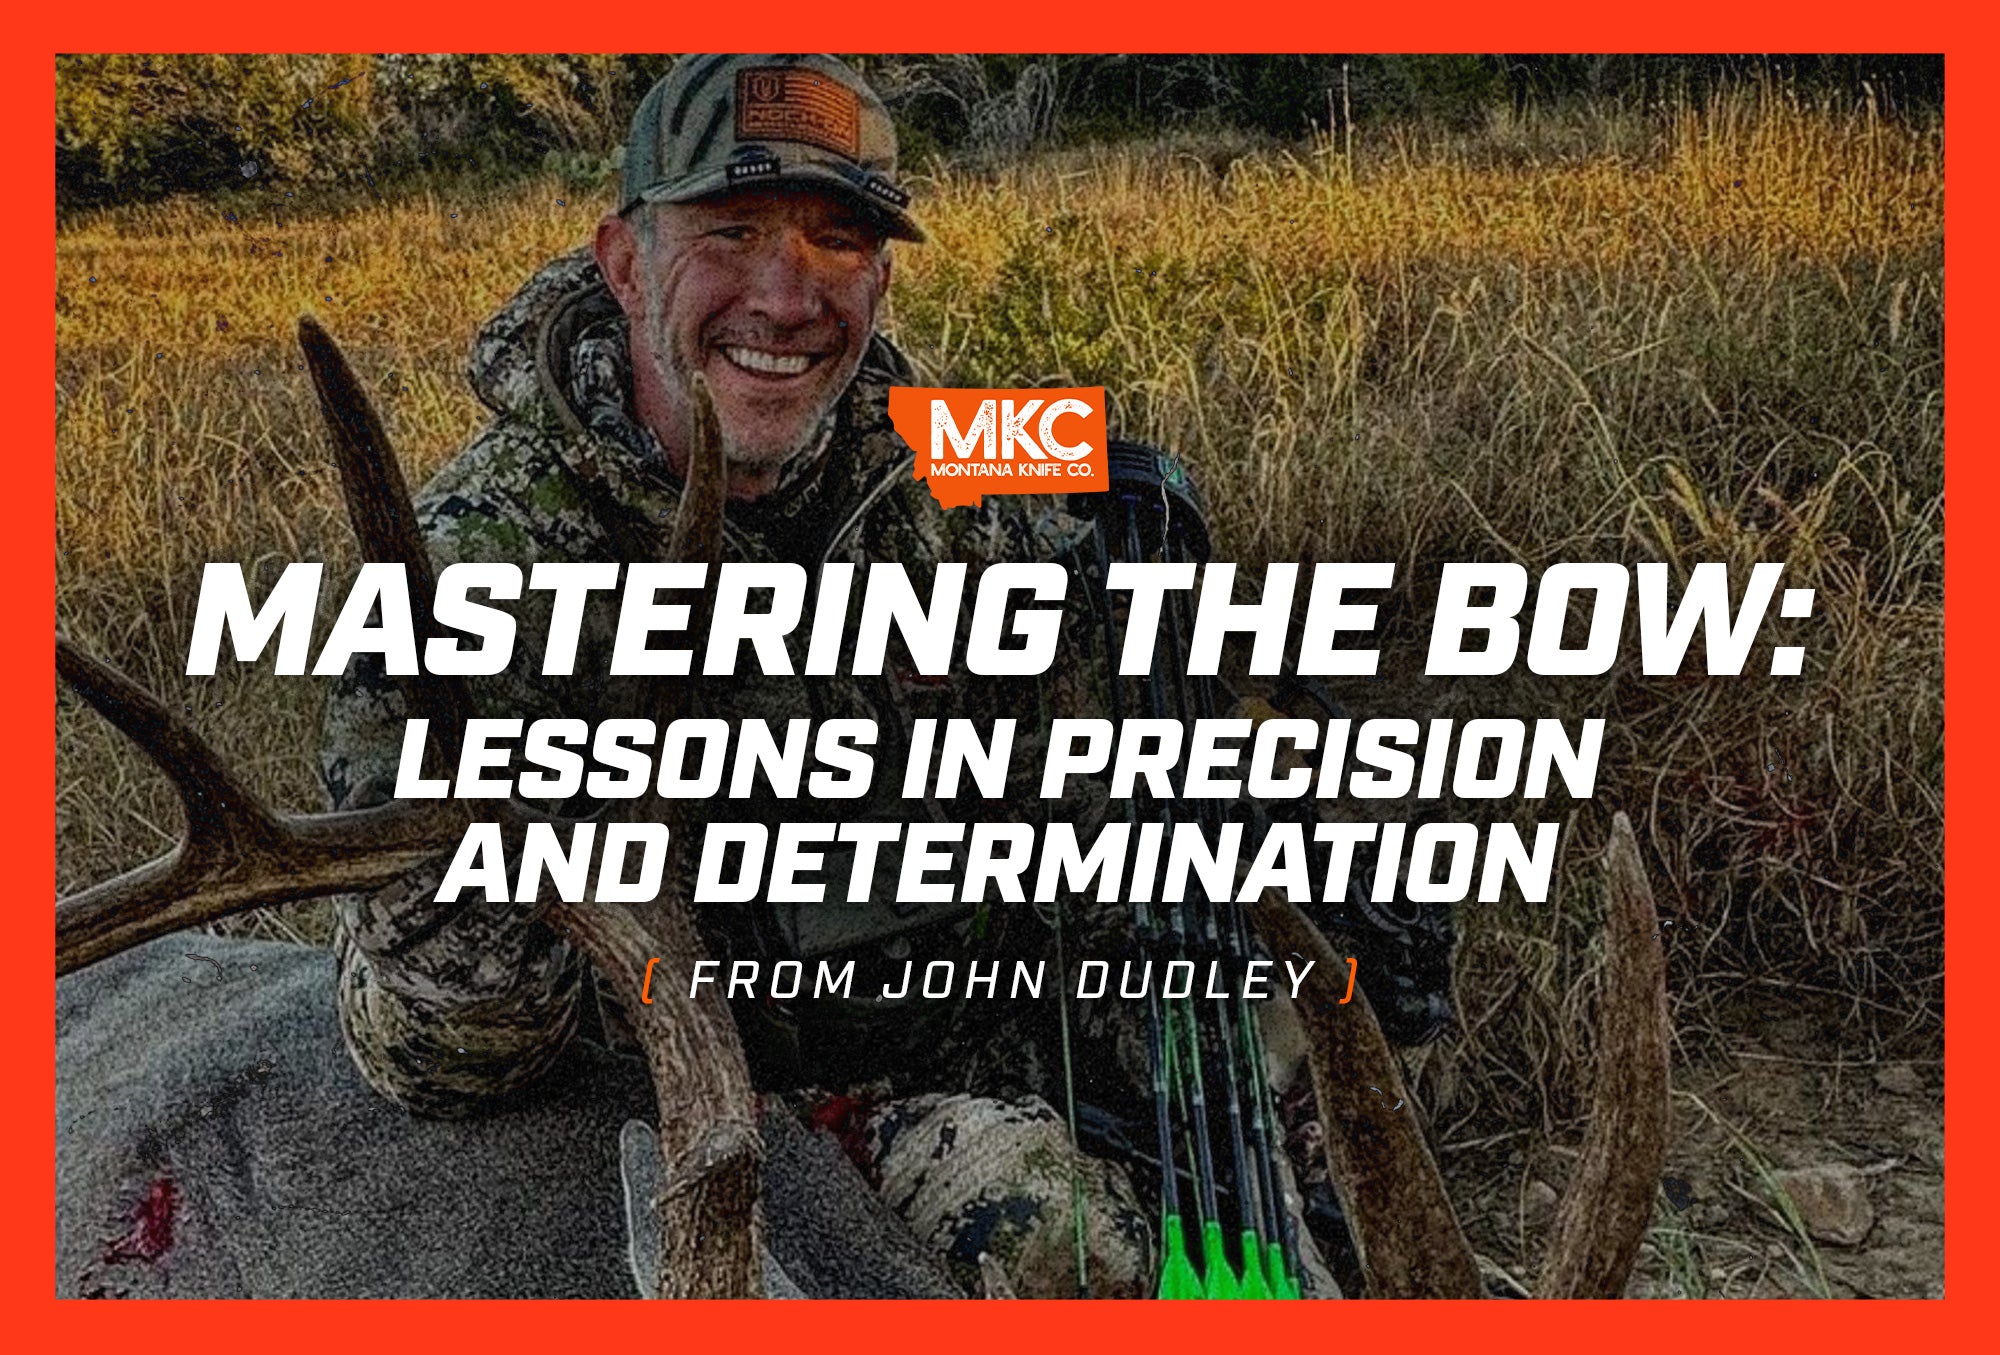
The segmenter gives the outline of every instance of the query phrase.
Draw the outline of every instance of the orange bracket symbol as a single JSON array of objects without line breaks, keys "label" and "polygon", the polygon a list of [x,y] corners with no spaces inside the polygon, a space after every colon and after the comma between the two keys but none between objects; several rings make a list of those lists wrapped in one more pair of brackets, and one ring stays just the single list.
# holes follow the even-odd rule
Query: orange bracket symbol
[{"label": "orange bracket symbol", "polygon": [[659,962],[658,957],[651,957],[648,962],[642,985],[641,1001],[643,1005],[652,1005],[649,993],[651,976],[654,968]]},{"label": "orange bracket symbol", "polygon": [[1356,957],[1349,957],[1349,963],[1350,969],[1346,992],[1338,1005],[1346,1005],[1350,1002],[1353,995],[1357,965]]}]

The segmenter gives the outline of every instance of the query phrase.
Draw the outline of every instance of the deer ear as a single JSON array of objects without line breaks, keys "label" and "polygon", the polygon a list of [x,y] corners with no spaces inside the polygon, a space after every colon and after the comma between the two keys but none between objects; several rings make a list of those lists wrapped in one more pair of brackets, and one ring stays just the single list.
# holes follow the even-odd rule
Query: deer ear
[{"label": "deer ear", "polygon": [[656,1204],[664,1188],[664,1174],[658,1138],[653,1128],[638,1119],[624,1121],[619,1133],[619,1153],[627,1242],[627,1258],[639,1298],[658,1298],[662,1242],[662,1223]]}]

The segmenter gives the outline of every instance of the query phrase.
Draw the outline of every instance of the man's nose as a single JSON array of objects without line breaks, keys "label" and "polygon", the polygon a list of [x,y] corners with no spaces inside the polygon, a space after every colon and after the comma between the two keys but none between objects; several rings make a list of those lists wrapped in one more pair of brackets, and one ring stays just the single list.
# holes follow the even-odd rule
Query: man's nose
[{"label": "man's nose", "polygon": [[825,308],[825,294],[816,265],[815,250],[803,232],[788,229],[773,234],[755,259],[744,299],[749,309],[785,329],[798,327],[819,319]]}]

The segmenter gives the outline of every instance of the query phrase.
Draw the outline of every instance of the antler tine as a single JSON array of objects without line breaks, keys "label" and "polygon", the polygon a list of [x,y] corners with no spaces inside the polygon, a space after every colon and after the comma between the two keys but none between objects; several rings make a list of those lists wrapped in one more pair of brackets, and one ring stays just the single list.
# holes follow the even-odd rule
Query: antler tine
[{"label": "antler tine", "polygon": [[1620,1297],[1649,1222],[1665,1157],[1669,1114],[1669,1017],[1657,909],[1628,816],[1615,813],[1606,856],[1609,902],[1605,923],[1606,959],[1597,1026],[1595,1083],[1588,1126],[1579,1162],[1557,1213],[1549,1255],[1537,1290],[1544,1297]]},{"label": "antler tine", "polygon": [[[415,633],[420,647],[442,631],[434,619],[435,575],[402,471],[376,411],[335,341],[312,317],[302,316],[297,330],[334,448],[348,513],[365,561],[402,563],[405,567]],[[400,681],[410,717],[428,718],[434,753],[446,767],[456,765],[464,724],[474,711],[468,690],[460,678],[423,672]]]},{"label": "antler tine", "polygon": [[172,852],[57,903],[56,969],[59,976],[161,935],[214,921],[251,908],[386,884],[445,849],[462,834],[470,816],[459,801],[396,804],[341,814],[296,816],[275,814],[257,799],[188,725],[129,678],[57,637],[58,674],[145,752],[171,779],[186,811],[187,834]]},{"label": "antler tine", "polygon": [[195,730],[129,677],[88,655],[60,633],[56,638],[57,675],[143,750],[171,779],[183,803],[187,820],[186,857],[208,856],[226,848],[232,841],[268,839],[277,829],[271,812],[227,769]]},{"label": "antler tine", "polygon": [[58,676],[132,740],[170,777],[183,806],[188,829],[176,849],[80,896],[59,902],[57,913],[57,974],[123,948],[118,940],[135,920],[160,918],[163,931],[186,925],[173,905],[184,904],[195,883],[221,862],[273,844],[281,834],[271,814],[227,769],[193,729],[131,679],[83,652],[65,637],[56,636],[56,664]]},{"label": "antler tine", "polygon": [[691,377],[690,452],[685,488],[668,535],[667,559],[714,564],[720,557],[726,488],[725,454],[719,423],[706,379],[698,372]]},{"label": "antler tine", "polygon": [[[651,958],[659,961],[652,987],[654,1012],[634,1023],[658,1089],[672,1088],[672,1102],[662,1095],[659,1140],[670,1191],[659,1203],[662,1238],[659,1284],[661,1297],[755,1297],[762,1289],[757,1209],[762,1144],[755,1124],[755,1094],[740,1038],[727,1005],[712,988],[693,998],[691,978],[703,945],[670,866],[667,885],[654,902],[632,906],[627,914],[601,908],[566,910],[564,920],[607,975],[628,1009],[637,1012],[641,996],[637,977]],[[712,592],[714,565],[720,560],[725,499],[725,453],[711,393],[698,373],[693,379],[689,417],[690,449],[685,488],[666,538],[666,559],[711,565],[711,575],[694,610],[689,629],[700,632]],[[685,843],[686,803],[648,795],[633,808],[668,823],[671,840]],[[688,708],[691,693],[685,680],[660,684],[655,715],[662,727]]]},{"label": "antler tine", "polygon": [[1357,989],[1345,1008],[1338,1003],[1347,967],[1312,920],[1281,894],[1268,890],[1248,908],[1255,927],[1272,954],[1297,953],[1314,964],[1299,995],[1315,1095],[1324,1129],[1329,1169],[1342,1192],[1372,1297],[1478,1297],[1482,1292],[1477,1263],[1455,1215],[1435,1161],[1413,1115],[1404,1110],[1389,1111],[1368,1094],[1371,1087],[1406,1104],[1410,1100],[1395,1059],[1363,992]]},{"label": "antler tine", "polygon": [[[187,834],[175,851],[57,904],[57,968],[60,975],[162,934],[254,907],[384,885],[453,844],[472,816],[457,802],[388,805],[353,813],[299,816],[273,814],[227,769],[198,735],[134,682],[57,638],[57,671],[170,776],[186,810]],[[336,343],[313,319],[303,317],[298,334],[333,442],[349,515],[367,559],[402,562],[408,571],[417,634],[425,639],[439,632],[432,611],[435,579],[399,465],[376,413]],[[404,683],[410,714],[430,718],[433,760],[453,764],[471,704],[461,680],[430,675]]]}]

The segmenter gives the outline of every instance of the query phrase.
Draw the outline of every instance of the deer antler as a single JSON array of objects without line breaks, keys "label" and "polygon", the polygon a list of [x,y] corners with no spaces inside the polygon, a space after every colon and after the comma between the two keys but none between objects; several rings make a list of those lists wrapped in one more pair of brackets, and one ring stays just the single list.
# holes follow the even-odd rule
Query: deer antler
[{"label": "deer antler", "polygon": [[[420,653],[441,632],[433,613],[436,579],[401,468],[374,408],[335,342],[309,315],[300,319],[299,338],[332,442],[349,518],[366,560],[403,563],[412,604],[413,626]],[[472,701],[461,677],[429,674],[400,680],[409,717],[428,719],[432,742],[429,752],[446,767],[455,766],[465,721],[473,715]]]},{"label": "deer antler", "polygon": [[[1326,1135],[1327,1163],[1348,1207],[1370,1292],[1379,1296],[1477,1297],[1481,1290],[1476,1260],[1449,1203],[1438,1168],[1411,1115],[1376,1105],[1369,1088],[1406,1101],[1402,1075],[1363,993],[1340,1007],[1334,975],[1346,968],[1312,920],[1280,894],[1266,892],[1249,910],[1268,948],[1316,961],[1299,997],[1315,1093]],[[1609,875],[1605,981],[1599,998],[1596,1080],[1581,1161],[1561,1204],[1539,1288],[1545,1297],[1620,1297],[1643,1239],[1665,1155],[1668,1114],[1668,1017],[1657,911],[1627,815],[1615,813],[1606,861]]]},{"label": "deer antler", "polygon": [[[659,960],[652,1014],[635,1022],[654,1029],[644,1048],[660,1104],[659,1132],[667,1187],[658,1205],[662,1230],[660,1291],[663,1297],[755,1297],[762,1291],[757,1209],[761,1139],[755,1124],[755,1098],[741,1039],[725,1001],[711,984],[699,999],[687,997],[702,948],[691,915],[672,884],[650,904],[565,910],[565,920],[631,1013],[641,1013],[640,977],[650,954]],[[691,386],[690,458],[685,489],[667,538],[667,558],[714,563],[720,556],[725,470],[721,438],[706,381],[696,373]],[[682,837],[687,819],[685,801],[663,800],[651,792],[634,802],[633,815],[668,823],[670,840]],[[662,729],[686,710],[689,693],[684,683],[662,683],[655,718]],[[704,589],[689,622],[700,633],[711,594]]]},{"label": "deer antler", "polygon": [[172,931],[204,924],[254,907],[381,887],[456,844],[472,817],[465,803],[451,800],[388,804],[366,810],[310,815],[276,814],[249,792],[190,727],[136,684],[58,635],[55,658],[60,676],[141,748],[171,778],[184,807],[188,832],[172,852],[57,903],[56,971],[60,976]]},{"label": "deer antler", "polygon": [[1557,1212],[1554,1235],[1537,1289],[1543,1297],[1620,1297],[1647,1228],[1665,1160],[1668,1133],[1670,1024],[1658,911],[1628,816],[1615,813],[1606,854],[1608,893],[1605,972],[1598,1003],[1595,1083],[1581,1157]]},{"label": "deer antler", "polygon": [[1398,1065],[1363,992],[1356,990],[1349,1005],[1340,1005],[1347,966],[1312,921],[1281,893],[1267,891],[1249,905],[1250,920],[1273,955],[1297,954],[1313,964],[1299,994],[1300,1015],[1308,1045],[1308,1062],[1325,1137],[1329,1170],[1342,1193],[1372,1297],[1479,1297],[1481,1290],[1477,1264],[1452,1209],[1440,1173],[1413,1115],[1376,1102],[1371,1087],[1407,1106],[1409,1098]]},{"label": "deer antler", "polygon": [[[57,637],[57,665],[61,676],[146,752],[171,778],[187,811],[187,834],[173,852],[57,904],[57,973],[68,973],[167,932],[207,923],[255,907],[383,886],[457,844],[473,815],[461,801],[393,803],[366,810],[314,815],[277,814],[262,804],[187,725],[133,682]],[[656,1089],[668,1193],[659,1203],[663,1234],[661,1292],[666,1297],[750,1297],[762,1286],[756,1219],[759,1147],[747,1060],[722,998],[686,999],[701,943],[670,868],[661,897],[645,905],[554,904],[549,920],[572,935],[630,1012]],[[403,477],[379,420],[338,347],[317,323],[305,317],[299,334],[341,470],[347,506],[366,560],[402,562],[407,572],[419,640],[438,632],[430,607],[435,580]],[[708,390],[697,378],[694,394],[694,440],[687,487],[668,538],[673,558],[713,563],[720,557],[724,460]],[[461,681],[430,675],[404,681],[408,712],[431,720],[433,762],[451,766],[472,703]],[[672,683],[661,690],[661,712],[669,716],[685,702],[684,688]],[[655,958],[661,971],[651,1004],[642,1002],[642,975]],[[669,836],[678,836],[678,810],[668,805]]]}]

